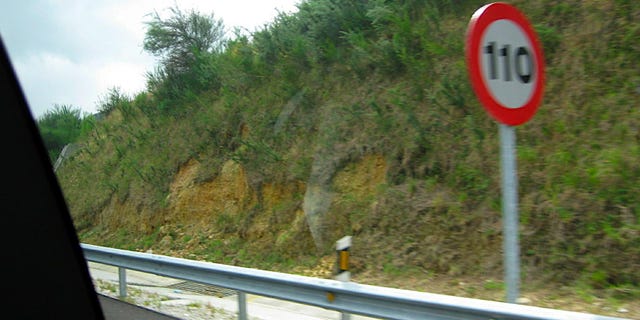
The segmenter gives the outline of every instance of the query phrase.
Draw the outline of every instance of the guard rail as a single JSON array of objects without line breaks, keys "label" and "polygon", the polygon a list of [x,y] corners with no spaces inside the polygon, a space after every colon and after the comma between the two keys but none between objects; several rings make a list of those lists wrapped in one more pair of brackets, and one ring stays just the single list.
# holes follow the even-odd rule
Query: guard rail
[{"label": "guard rail", "polygon": [[[147,253],[143,253],[85,244],[81,244],[86,260],[117,266],[121,268],[151,273],[158,275],[222,287],[238,291],[239,311],[239,319],[246,319],[246,293],[286,300],[348,313],[386,319],[432,319],[436,320],[469,319],[489,319],[552,320],[556,319],[577,320],[613,320],[618,318],[529,306],[428,293],[309,277],[185,259]],[[121,271],[121,281],[125,278]]]}]

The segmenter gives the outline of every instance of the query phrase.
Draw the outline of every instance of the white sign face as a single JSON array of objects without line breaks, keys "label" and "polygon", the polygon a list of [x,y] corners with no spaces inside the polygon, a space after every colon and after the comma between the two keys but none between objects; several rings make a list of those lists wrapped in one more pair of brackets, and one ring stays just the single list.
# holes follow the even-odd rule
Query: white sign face
[{"label": "white sign face", "polygon": [[519,25],[508,19],[501,19],[490,22],[481,39],[481,49],[478,53],[482,72],[482,78],[494,99],[507,108],[514,109],[522,107],[529,101],[536,88],[536,63],[532,45],[524,30]]}]

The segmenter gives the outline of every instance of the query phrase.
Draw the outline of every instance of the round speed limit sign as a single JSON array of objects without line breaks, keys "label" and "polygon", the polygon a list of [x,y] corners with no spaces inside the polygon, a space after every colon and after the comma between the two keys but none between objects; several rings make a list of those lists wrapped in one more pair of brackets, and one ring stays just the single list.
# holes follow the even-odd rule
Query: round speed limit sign
[{"label": "round speed limit sign", "polygon": [[535,113],[542,99],[544,76],[544,65],[542,53],[536,34],[524,15],[514,7],[504,3],[493,3],[484,6],[476,11],[472,17],[467,31],[466,48],[467,67],[475,93],[490,115],[500,122],[512,126],[521,124],[529,120]]}]

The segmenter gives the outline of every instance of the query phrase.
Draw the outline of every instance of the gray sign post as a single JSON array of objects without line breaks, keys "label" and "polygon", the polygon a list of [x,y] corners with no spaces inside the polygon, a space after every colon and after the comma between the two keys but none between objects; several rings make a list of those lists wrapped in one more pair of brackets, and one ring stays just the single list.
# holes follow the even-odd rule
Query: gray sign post
[{"label": "gray sign post", "polygon": [[518,191],[515,145],[515,127],[501,124],[499,125],[501,164],[502,188],[502,208],[503,230],[503,259],[505,271],[505,282],[507,285],[506,302],[512,303],[516,303],[519,296],[520,279],[519,240],[519,235],[518,228],[519,222],[517,189]]}]

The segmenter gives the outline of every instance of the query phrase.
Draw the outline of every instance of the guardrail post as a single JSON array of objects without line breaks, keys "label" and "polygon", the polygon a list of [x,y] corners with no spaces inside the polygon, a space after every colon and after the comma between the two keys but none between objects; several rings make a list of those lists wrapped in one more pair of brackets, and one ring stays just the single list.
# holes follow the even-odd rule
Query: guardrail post
[{"label": "guardrail post", "polygon": [[237,291],[238,299],[238,319],[241,320],[247,320],[248,318],[247,314],[246,301],[246,293],[241,291]]},{"label": "guardrail post", "polygon": [[119,297],[124,299],[127,295],[126,288],[126,269],[122,267],[118,267],[119,287]]}]

